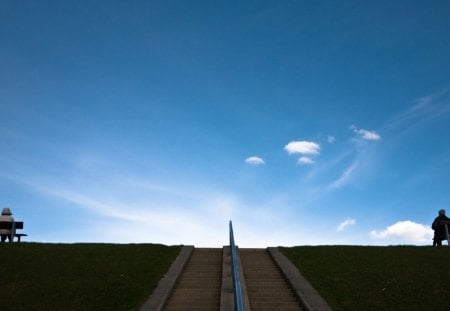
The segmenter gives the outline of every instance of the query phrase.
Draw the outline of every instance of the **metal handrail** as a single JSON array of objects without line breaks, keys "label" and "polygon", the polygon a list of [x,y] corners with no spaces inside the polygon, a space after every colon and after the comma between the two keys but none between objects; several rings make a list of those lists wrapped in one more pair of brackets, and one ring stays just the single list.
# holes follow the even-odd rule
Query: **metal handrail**
[{"label": "metal handrail", "polygon": [[240,280],[239,262],[238,261],[236,245],[235,245],[233,229],[232,224],[231,219],[229,223],[230,239],[230,245],[232,264],[232,274],[235,303],[235,311],[244,311],[242,291]]}]

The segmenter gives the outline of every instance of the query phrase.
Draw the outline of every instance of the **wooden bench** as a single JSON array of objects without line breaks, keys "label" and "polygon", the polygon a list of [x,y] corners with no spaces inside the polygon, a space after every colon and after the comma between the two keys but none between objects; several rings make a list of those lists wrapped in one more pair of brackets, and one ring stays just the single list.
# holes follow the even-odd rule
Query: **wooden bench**
[{"label": "wooden bench", "polygon": [[21,233],[17,233],[16,230],[19,229],[23,229],[24,224],[23,221],[16,221],[12,222],[6,221],[0,221],[0,229],[3,229],[12,230],[12,238],[11,243],[14,239],[14,237],[17,237],[19,242],[21,241],[21,237],[26,236],[27,236],[27,234]]}]

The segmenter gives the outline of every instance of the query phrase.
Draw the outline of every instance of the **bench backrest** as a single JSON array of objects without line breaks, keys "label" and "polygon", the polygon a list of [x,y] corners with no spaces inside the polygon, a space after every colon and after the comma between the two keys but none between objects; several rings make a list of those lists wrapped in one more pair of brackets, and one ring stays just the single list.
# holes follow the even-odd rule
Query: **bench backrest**
[{"label": "bench backrest", "polygon": [[[0,229],[12,229],[12,224],[14,223],[7,221],[0,221]],[[23,221],[15,221],[14,224],[16,229],[23,229],[23,225],[24,225]]]}]

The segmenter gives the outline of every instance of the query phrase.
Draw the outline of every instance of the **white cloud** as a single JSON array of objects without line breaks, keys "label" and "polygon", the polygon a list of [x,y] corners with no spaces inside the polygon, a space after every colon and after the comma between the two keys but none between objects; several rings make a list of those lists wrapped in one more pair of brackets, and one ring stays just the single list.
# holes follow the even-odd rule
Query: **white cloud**
[{"label": "white cloud", "polygon": [[347,227],[352,226],[356,224],[356,220],[354,219],[346,219],[346,220],[339,224],[337,228],[337,231],[344,231]]},{"label": "white cloud", "polygon": [[334,136],[330,135],[329,134],[328,138],[327,138],[329,143],[331,144],[335,142],[336,140]]},{"label": "white cloud", "polygon": [[313,142],[303,141],[293,141],[289,143],[284,147],[286,151],[290,154],[300,153],[301,154],[308,154],[315,155],[319,154],[320,146],[319,144]]},{"label": "white cloud", "polygon": [[264,159],[261,158],[256,156],[252,156],[250,157],[249,157],[244,161],[248,164],[254,165],[258,165],[265,164],[265,163]]},{"label": "white cloud", "polygon": [[303,165],[309,165],[315,163],[311,158],[303,156],[304,157],[299,158],[298,163],[298,164]]},{"label": "white cloud", "polygon": [[381,136],[377,133],[374,131],[370,131],[363,129],[361,129],[357,131],[361,136],[363,139],[368,140],[375,140],[373,141],[380,140],[381,138]]},{"label": "white cloud", "polygon": [[433,230],[429,226],[417,223],[408,220],[406,221],[399,221],[392,225],[387,227],[385,230],[380,231],[372,230],[369,234],[372,239],[377,239],[381,240],[392,239],[411,242],[425,242],[430,241],[433,235]]},{"label": "white cloud", "polygon": [[375,131],[371,131],[364,129],[358,129],[353,125],[349,128],[359,135],[362,139],[367,140],[376,141],[381,139],[381,136],[377,133]]}]

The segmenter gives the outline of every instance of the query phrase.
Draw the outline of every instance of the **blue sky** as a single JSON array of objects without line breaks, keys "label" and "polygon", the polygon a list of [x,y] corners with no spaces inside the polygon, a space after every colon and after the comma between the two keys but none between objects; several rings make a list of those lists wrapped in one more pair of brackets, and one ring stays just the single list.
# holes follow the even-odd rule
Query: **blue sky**
[{"label": "blue sky", "polygon": [[0,204],[11,208],[16,219],[24,220],[28,241],[193,244],[197,246],[221,246],[227,244],[229,219],[233,220],[237,245],[248,246],[339,244],[430,244],[432,234],[430,224],[441,207],[450,210],[450,4],[446,1],[344,1],[116,1],[1,1],[0,9]]}]

